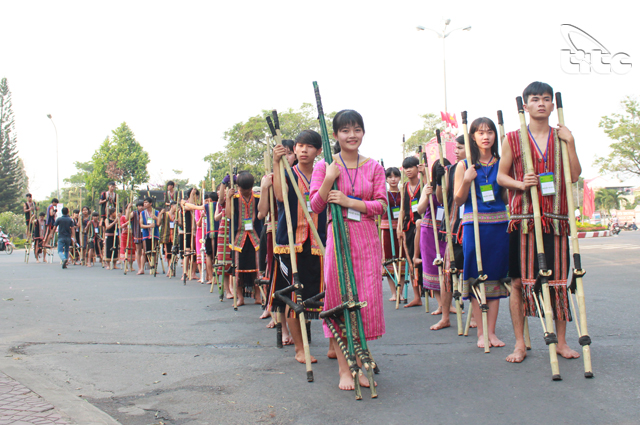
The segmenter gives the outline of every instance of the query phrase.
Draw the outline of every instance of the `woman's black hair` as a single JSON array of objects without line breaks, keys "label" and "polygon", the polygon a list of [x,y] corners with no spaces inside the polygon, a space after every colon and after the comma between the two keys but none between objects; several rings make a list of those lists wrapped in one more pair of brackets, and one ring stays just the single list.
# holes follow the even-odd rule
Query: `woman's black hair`
[{"label": "woman's black hair", "polygon": [[109,210],[109,215],[114,214],[116,212],[116,208],[112,207],[110,207]]},{"label": "woman's black hair", "polygon": [[315,131],[311,130],[303,130],[296,138],[294,144],[306,144],[311,146],[318,150],[322,148],[322,139],[320,134]]},{"label": "woman's black hair", "polygon": [[283,146],[293,152],[295,143],[293,140],[289,139],[284,139],[283,138],[282,143]]},{"label": "woman's black hair", "polygon": [[332,149],[334,154],[337,154],[341,152],[341,148],[339,142],[336,140],[334,144]]},{"label": "woman's black hair", "polygon": [[208,192],[205,194],[205,198],[209,199],[213,202],[217,202],[218,200],[218,196],[217,192],[213,191],[214,192]]},{"label": "woman's black hair", "polygon": [[[289,139],[283,139],[282,142],[283,146],[289,150],[289,151],[294,152],[294,149],[295,143],[293,140]],[[293,165],[295,165],[299,162],[297,160],[296,158]]]},{"label": "woman's black hair", "polygon": [[141,207],[144,206],[144,201],[140,200],[136,202],[136,207],[140,207],[139,206]]},{"label": "woman's black hair", "polygon": [[338,112],[335,116],[333,120],[333,131],[336,135],[341,129],[350,125],[356,125],[361,127],[364,134],[365,129],[362,116],[358,112],[354,110],[346,109]]},{"label": "woman's black hair", "polygon": [[167,182],[165,186],[168,190],[168,187],[169,185],[174,186],[175,189],[175,185],[174,181],[170,181],[172,180],[168,181]]},{"label": "woman's black hair", "polygon": [[412,167],[416,167],[420,164],[418,158],[411,156],[404,159],[402,165],[403,169],[412,168]]},{"label": "woman's black hair", "polygon": [[388,178],[392,176],[393,175],[394,176],[401,177],[401,173],[399,169],[396,167],[390,167],[386,169],[385,174],[385,178]]},{"label": "woman's black hair", "polygon": [[73,212],[75,214],[79,214],[80,212],[80,210],[78,209],[74,209]]},{"label": "woman's black hair", "polygon": [[[435,166],[432,165],[431,170],[431,185],[433,189],[435,189],[438,182],[437,182],[435,170]],[[444,158],[444,163],[445,167],[451,165],[451,162],[446,158]],[[441,161],[437,160],[438,163]]]},{"label": "woman's black hair", "polygon": [[248,171],[240,171],[237,177],[237,184],[241,189],[248,190],[253,188],[254,182],[255,180],[253,175]]},{"label": "woman's black hair", "polygon": [[464,135],[459,135],[455,140],[457,144],[463,145],[465,144]]},{"label": "woman's black hair", "polygon": [[477,164],[479,157],[479,149],[474,137],[475,132],[476,132],[484,126],[488,127],[489,130],[494,132],[495,138],[494,143],[491,148],[491,153],[494,158],[500,159],[497,140],[498,140],[498,134],[497,129],[494,122],[490,119],[486,117],[482,117],[474,120],[471,124],[469,131],[471,158],[471,164]]}]

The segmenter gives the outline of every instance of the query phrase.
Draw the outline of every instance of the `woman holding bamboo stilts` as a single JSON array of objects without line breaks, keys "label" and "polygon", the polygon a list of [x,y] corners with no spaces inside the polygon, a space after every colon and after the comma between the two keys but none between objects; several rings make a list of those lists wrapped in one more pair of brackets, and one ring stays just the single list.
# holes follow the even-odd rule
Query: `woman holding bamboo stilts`
[{"label": "woman holding bamboo stilts", "polygon": [[[311,185],[310,201],[313,212],[319,213],[325,209],[328,203],[341,205],[345,220],[345,225],[349,233],[354,276],[360,301],[366,301],[368,305],[360,310],[366,340],[374,340],[380,338],[385,332],[385,324],[382,305],[383,301],[381,267],[382,252],[375,221],[375,217],[386,212],[385,172],[381,165],[372,159],[363,157],[359,152],[365,132],[362,116],[358,112],[351,110],[344,110],[337,113],[333,121],[333,136],[338,142],[342,151],[333,157],[333,163],[328,166],[324,160],[317,163],[314,169]],[[339,287],[337,258],[342,252],[336,252],[331,218],[329,218],[324,272],[326,288],[324,311],[334,308],[342,303]],[[341,350],[335,349],[339,366],[339,388],[343,390],[355,390],[354,382],[346,360]],[[359,381],[361,386],[369,386],[368,380],[361,374]],[[333,338],[329,329],[324,325],[325,338]],[[340,190],[331,190],[335,181]],[[332,341],[335,348],[336,342]]]},{"label": "woman holding bamboo stilts", "polygon": [[[469,134],[471,156],[460,163],[456,169],[454,191],[456,205],[464,205],[464,215],[462,219],[463,235],[464,269],[463,299],[471,299],[474,316],[478,325],[478,347],[484,348],[484,332],[488,332],[489,346],[500,347],[505,345],[495,334],[500,298],[508,297],[507,290],[500,281],[508,275],[509,239],[507,231],[508,219],[505,208],[507,193],[497,182],[497,175],[500,157],[498,151],[496,125],[488,118],[478,118],[471,123]],[[470,190],[472,184],[475,185],[480,246],[483,271],[488,279],[484,282],[487,303],[489,308],[487,313],[488,329],[483,329],[480,307],[476,295],[469,284],[471,279],[478,277],[478,271],[474,227],[474,214]]]},{"label": "woman holding bamboo stilts", "polygon": [[[433,291],[438,304],[438,308],[430,314],[435,315],[441,315],[445,309],[446,311],[447,320],[440,324],[442,328],[447,321],[449,313],[455,313],[455,309],[452,310],[450,299],[448,304],[444,306],[441,299],[440,273],[438,265],[433,265],[433,261],[437,256],[438,252],[442,258],[446,248],[446,235],[438,232],[438,245],[439,251],[436,251],[436,243],[434,239],[434,233],[433,226],[439,227],[439,222],[444,219],[444,209],[441,202],[434,196],[437,179],[435,173],[436,170],[434,166],[431,171],[432,177],[429,185],[425,184],[419,201],[417,210],[419,214],[423,215],[420,227],[420,251],[422,260],[422,276],[421,281],[426,291]],[[431,195],[433,198],[433,204],[435,211],[432,211],[429,199]],[[451,165],[446,159],[445,165]]]}]

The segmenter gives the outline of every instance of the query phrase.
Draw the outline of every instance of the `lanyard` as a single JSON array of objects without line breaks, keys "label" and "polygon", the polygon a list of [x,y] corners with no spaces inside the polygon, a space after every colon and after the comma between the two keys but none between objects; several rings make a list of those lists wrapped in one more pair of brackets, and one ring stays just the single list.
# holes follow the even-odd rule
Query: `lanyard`
[{"label": "lanyard", "polygon": [[351,176],[349,170],[346,165],[340,153],[339,156],[347,172],[348,177],[351,184],[352,190],[352,196],[355,196],[355,183],[357,180],[358,171],[359,165],[359,153],[358,155],[356,169],[355,175],[353,180],[352,181]]},{"label": "lanyard", "polygon": [[488,183],[488,177],[487,168],[492,168],[495,163],[495,162],[492,163],[493,160],[494,162],[494,158],[492,158],[487,164],[483,164],[479,159],[478,162],[482,167],[485,179],[485,183]]},{"label": "lanyard", "polygon": [[547,159],[549,148],[549,143],[551,139],[552,130],[550,126],[549,131],[549,132],[547,140],[547,144],[546,149],[544,154],[543,154],[534,137],[530,131],[529,126],[527,126],[529,134],[531,138],[534,142],[534,144],[542,157],[545,164],[545,171],[547,167]]},{"label": "lanyard", "polygon": [[[304,186],[307,190],[307,192],[310,192],[311,179],[307,179],[306,175],[299,169],[299,165],[296,165],[298,175],[303,177],[305,182],[308,183]],[[303,183],[304,185],[304,182]]]},{"label": "lanyard", "polygon": [[389,194],[393,200],[393,206],[397,206],[398,202],[397,197],[397,192],[393,192],[389,191]]},{"label": "lanyard", "polygon": [[417,184],[415,189],[413,192],[413,194],[411,193],[410,184],[411,183],[407,182],[407,192],[410,196],[410,201],[416,198],[417,194],[419,190],[420,185],[418,184]]}]

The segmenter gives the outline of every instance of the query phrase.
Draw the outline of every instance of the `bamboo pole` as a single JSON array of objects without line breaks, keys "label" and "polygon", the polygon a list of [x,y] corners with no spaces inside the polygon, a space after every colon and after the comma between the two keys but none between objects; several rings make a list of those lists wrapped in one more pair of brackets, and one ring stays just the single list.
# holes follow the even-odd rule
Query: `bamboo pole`
[{"label": "bamboo pole", "polygon": [[[234,245],[235,241],[235,237],[234,208],[234,198],[236,190],[235,187],[235,179],[236,169],[230,165],[230,181],[232,193],[230,204],[228,207],[230,212],[231,225],[230,229],[230,233],[231,259],[232,264],[234,263],[235,251]],[[237,287],[238,283],[234,272],[230,274],[230,286],[233,291],[233,306],[235,312],[238,308],[237,303]]]},{"label": "bamboo pole", "polygon": [[[546,260],[544,249],[542,225],[541,218],[537,184],[529,188],[533,209],[535,238],[539,271],[539,278],[542,285],[542,291],[544,311],[544,321],[538,306],[538,311],[545,333],[545,341],[549,347],[550,360],[553,380],[561,380],[556,350],[557,341],[557,337],[554,332],[554,327],[549,288],[548,279],[552,271],[547,269]],[[522,97],[518,96],[516,99],[520,123],[520,136],[522,143],[525,167],[525,173],[535,173],[533,163],[527,126],[524,111]],[[534,291],[534,297],[537,305],[537,295]]]},{"label": "bamboo pole", "polygon": [[[444,284],[444,280],[443,267],[444,263],[441,256],[438,237],[437,220],[437,209],[435,209],[433,199],[433,193],[429,197],[429,206],[431,211],[433,232],[436,252],[436,257],[433,261],[433,265],[437,266],[438,270],[440,289],[441,293],[445,291]],[[428,168],[429,168],[426,157],[426,153],[422,152],[424,164],[425,164],[425,175],[426,185],[431,185],[430,177]],[[422,151],[422,146],[420,146],[420,151]],[[451,306],[446,306],[448,310]],[[445,306],[442,306],[443,310]],[[445,214],[446,216],[446,209]],[[428,306],[427,311],[428,313]]]},{"label": "bamboo pole", "polygon": [[[478,300],[482,314],[484,346],[484,353],[490,353],[490,345],[488,335],[489,331],[488,326],[487,314],[488,308],[486,301],[485,285],[484,284],[487,278],[483,270],[479,231],[478,210],[476,194],[475,181],[470,186],[470,193],[473,210],[473,220],[476,258],[478,273],[477,279],[469,278],[469,287],[471,288],[475,283],[479,281],[480,289],[480,299]],[[461,112],[463,129],[464,133],[465,149],[466,157],[470,168],[476,165],[470,162],[472,157],[470,147],[470,142],[467,125],[467,111]],[[472,315],[471,308],[468,314]]]},{"label": "bamboo pole", "polygon": [[[404,217],[405,213],[404,208],[404,202],[406,187],[406,175],[403,167],[402,166],[401,177],[401,193],[400,214],[398,220],[399,228],[398,237],[400,240],[400,232],[404,232]],[[396,290],[396,311],[399,307],[399,305],[402,289],[405,285],[405,281],[407,276],[407,267],[405,267],[404,280],[403,278],[402,285],[398,282]],[[402,259],[403,255],[402,251],[406,243],[406,239],[402,237],[402,243],[399,244],[399,258]],[[404,161],[406,152],[405,151],[405,136],[403,133],[402,148],[402,160]],[[410,264],[409,260],[405,260],[406,265]],[[400,265],[400,270],[402,270],[402,262]],[[405,303],[407,301],[405,296]]]},{"label": "bamboo pole", "polygon": [[[561,139],[562,156],[568,209],[568,216],[569,222],[574,264],[571,283],[568,289],[568,295],[574,311],[572,292],[576,294],[577,301],[579,309],[579,318],[573,318],[576,324],[579,337],[579,342],[582,347],[584,364],[584,377],[589,378],[594,377],[591,362],[591,356],[590,349],[591,339],[588,333],[587,325],[586,308],[583,283],[582,279],[586,271],[582,268],[575,216],[574,212],[575,208],[573,197],[573,193],[570,163],[567,143]],[[559,122],[560,125],[565,125],[563,107],[561,93],[556,92],[556,104]],[[557,130],[553,135],[558,138]]]},{"label": "bamboo pole", "polygon": [[[301,304],[300,294],[300,290],[303,286],[299,279],[297,263],[297,255],[295,249],[295,242],[289,201],[288,196],[288,186],[286,182],[284,164],[287,161],[285,157],[281,157],[278,169],[280,176],[282,194],[287,228],[293,283],[296,289],[296,302]],[[299,319],[304,350],[307,378],[307,382],[313,382],[314,378],[313,374],[304,310],[296,314]],[[279,122],[276,109],[272,111],[273,123],[267,116],[267,121],[273,134],[275,131],[275,140],[277,145],[282,145],[282,135],[279,126]],[[297,187],[296,180],[292,178],[291,180],[293,188]],[[306,201],[303,208],[306,208]]]},{"label": "bamboo pole", "polygon": [[[441,181],[443,204],[447,243],[447,248],[450,259],[450,266],[448,270],[451,280],[452,285],[451,290],[454,296],[455,302],[458,331],[459,336],[463,334],[462,308],[460,298],[460,293],[458,289],[459,272],[455,260],[455,255],[453,247],[453,242],[451,225],[449,212],[448,185],[446,174],[442,176]],[[440,130],[437,128],[436,133],[440,163],[443,168],[445,167],[444,158],[444,150],[441,139]]]}]

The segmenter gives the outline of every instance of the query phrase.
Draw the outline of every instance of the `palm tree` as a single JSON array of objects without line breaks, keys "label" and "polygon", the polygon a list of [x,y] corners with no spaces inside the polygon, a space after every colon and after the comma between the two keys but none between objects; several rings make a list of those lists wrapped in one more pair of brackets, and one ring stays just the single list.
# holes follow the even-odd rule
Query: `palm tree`
[{"label": "palm tree", "polygon": [[599,189],[595,195],[595,207],[598,209],[608,210],[613,209],[620,209],[620,205],[621,201],[626,201],[625,199],[621,198],[620,193],[615,189]]}]

